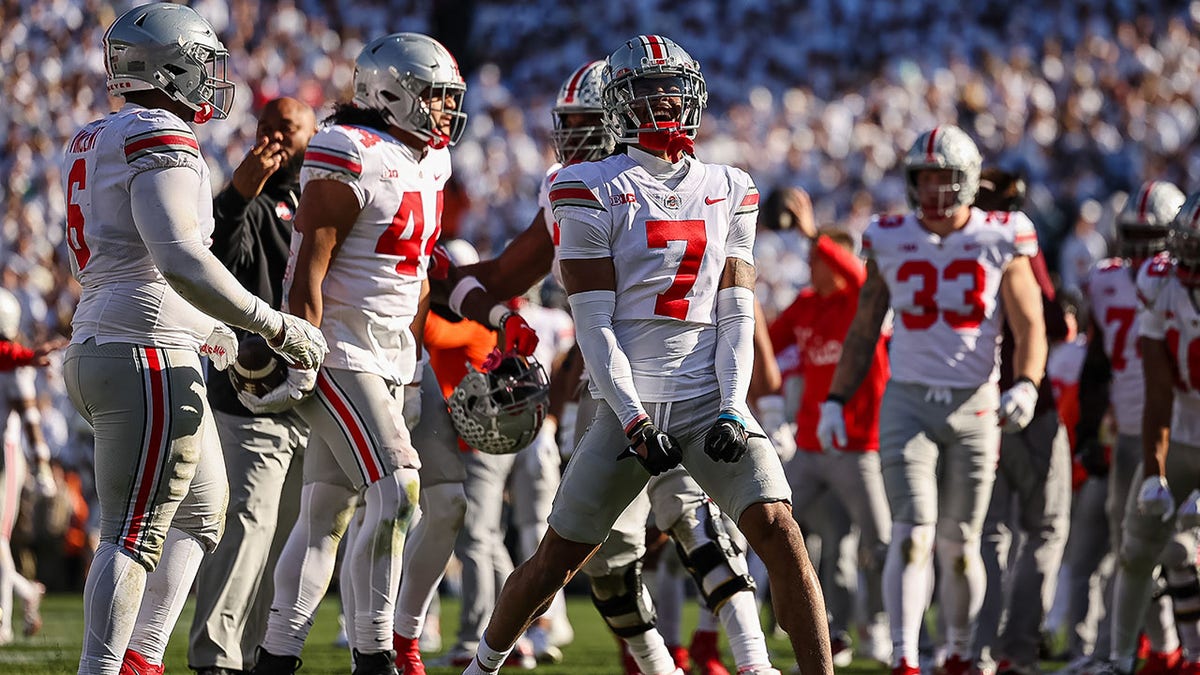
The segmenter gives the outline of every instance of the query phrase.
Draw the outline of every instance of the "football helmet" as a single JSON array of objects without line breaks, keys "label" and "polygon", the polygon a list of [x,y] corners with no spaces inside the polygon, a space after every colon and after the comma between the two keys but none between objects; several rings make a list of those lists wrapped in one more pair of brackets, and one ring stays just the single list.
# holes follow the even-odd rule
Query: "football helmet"
[{"label": "football helmet", "polygon": [[[698,62],[672,40],[656,35],[641,35],[627,41],[610,55],[602,72],[602,99],[606,124],[618,143],[636,144],[643,131],[675,131],[694,139],[700,125],[702,110],[706,107],[708,96],[704,79]],[[662,99],[679,99],[681,104],[674,120],[658,119],[653,113]]]},{"label": "football helmet", "polygon": [[[464,132],[467,115],[462,108],[466,85],[455,59],[441,43],[423,34],[402,32],[375,39],[365,45],[356,59],[354,78],[354,103],[358,106],[379,111],[386,122],[426,140],[431,147],[438,148],[456,144]],[[440,112],[452,117],[449,134],[441,132],[435,121],[429,102],[439,100],[447,107]]]},{"label": "football helmet", "polygon": [[1187,198],[1178,187],[1168,181],[1149,181],[1141,185],[1136,194],[1130,196],[1117,218],[1117,252],[1120,257],[1136,260],[1149,258],[1166,249],[1172,221]]},{"label": "football helmet", "polygon": [[227,51],[208,22],[187,6],[163,2],[134,7],[116,19],[106,32],[103,41],[108,93],[117,97],[129,92],[158,89],[195,111],[194,121],[198,123],[227,117],[233,102],[234,84],[227,79]]},{"label": "football helmet", "polygon": [[606,62],[598,60],[580,67],[564,82],[558,93],[554,110],[554,129],[552,133],[557,159],[564,165],[580,162],[597,160],[611,153],[615,145],[612,136],[604,122],[604,111],[602,99],[602,72]]},{"label": "football helmet", "polygon": [[0,288],[0,338],[14,341],[18,336],[22,309],[20,303],[14,294],[6,289]]},{"label": "football helmet", "polygon": [[505,356],[493,369],[481,371],[472,367],[453,391],[448,401],[452,422],[461,440],[473,448],[489,454],[510,454],[520,451],[535,438],[548,412],[549,384],[544,369],[533,357]]},{"label": "football helmet", "polygon": [[1194,288],[1200,286],[1200,192],[1195,192],[1188,196],[1171,223],[1167,247],[1176,262],[1176,274],[1184,285]]},{"label": "football helmet", "polygon": [[[941,125],[920,135],[904,158],[904,167],[909,205],[920,217],[927,215],[942,218],[947,217],[961,206],[973,204],[978,191],[982,164],[982,158],[976,145],[964,131],[954,125]],[[950,169],[953,173],[953,181],[940,189],[936,213],[925,214],[918,188],[917,175],[921,170]]]}]

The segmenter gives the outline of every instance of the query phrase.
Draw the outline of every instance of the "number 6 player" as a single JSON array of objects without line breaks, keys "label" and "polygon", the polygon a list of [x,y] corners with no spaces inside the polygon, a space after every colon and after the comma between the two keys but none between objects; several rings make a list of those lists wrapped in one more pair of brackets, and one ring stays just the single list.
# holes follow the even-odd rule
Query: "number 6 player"
[{"label": "number 6 player", "polygon": [[[917,639],[932,583],[930,561],[936,540],[941,575],[940,607],[947,623],[947,675],[964,675],[970,667],[971,627],[982,601],[986,581],[980,551],[980,535],[994,480],[1001,430],[1020,430],[1032,420],[1047,353],[1039,291],[1029,260],[1038,247],[1031,221],[1019,213],[988,213],[971,207],[980,183],[981,157],[973,141],[959,128],[947,124],[921,134],[904,159],[910,215],[877,217],[864,234],[864,249],[869,257],[865,284],[818,426],[819,438],[846,438],[842,407],[863,380],[873,360],[882,322],[890,306],[896,317],[891,349],[892,376],[880,405],[879,456],[894,523],[883,578],[885,604],[893,636],[894,675],[917,675]],[[1014,385],[1001,395],[997,388],[1002,305],[1015,337]]]}]

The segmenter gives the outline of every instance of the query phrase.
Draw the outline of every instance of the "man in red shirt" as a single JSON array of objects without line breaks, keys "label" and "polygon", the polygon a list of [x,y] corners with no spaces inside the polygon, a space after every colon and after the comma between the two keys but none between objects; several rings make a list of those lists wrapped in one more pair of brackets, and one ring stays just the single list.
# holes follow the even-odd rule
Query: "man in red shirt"
[{"label": "man in red shirt", "polygon": [[[865,264],[853,253],[854,241],[848,233],[835,229],[817,230],[810,214],[796,219],[799,229],[811,239],[811,283],[770,326],[770,339],[777,352],[796,346],[805,387],[797,415],[797,453],[785,469],[793,492],[793,512],[801,514],[829,490],[840,499],[860,531],[859,564],[865,573],[868,612],[874,624],[886,625],[881,588],[881,574],[890,538],[891,517],[880,469],[878,431],[879,405],[890,372],[884,337],[878,341],[873,364],[862,386],[844,404],[846,437],[833,439],[834,451],[824,452],[817,428],[822,402],[826,400],[842,348],[842,343],[857,309],[859,292],[866,278]],[[848,617],[834,615],[831,619],[832,650],[836,653],[841,649],[849,656],[848,634],[844,631]]]}]

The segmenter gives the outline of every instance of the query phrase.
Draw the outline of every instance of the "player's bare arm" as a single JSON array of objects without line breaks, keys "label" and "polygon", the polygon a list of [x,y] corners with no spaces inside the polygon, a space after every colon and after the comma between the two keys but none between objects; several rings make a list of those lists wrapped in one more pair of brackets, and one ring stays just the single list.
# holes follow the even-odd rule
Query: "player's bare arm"
[{"label": "player's bare arm", "polygon": [[417,353],[418,360],[421,359],[424,353],[424,344],[425,324],[429,312],[431,301],[429,279],[423,281],[417,312],[410,326],[410,331],[414,337]]},{"label": "player's bare arm", "polygon": [[768,329],[768,325],[761,304],[755,300],[755,326],[754,339],[755,351],[753,372],[748,397],[756,401],[760,397],[777,393],[782,385],[782,378],[771,341]]},{"label": "player's bare arm", "polygon": [[569,295],[591,291],[615,291],[615,268],[611,257],[592,259],[576,259],[562,260],[560,264],[563,278],[564,287]]},{"label": "player's bare arm", "polygon": [[1144,477],[1165,476],[1165,462],[1169,447],[1171,419],[1173,410],[1175,371],[1167,345],[1164,340],[1141,337],[1139,341],[1143,362],[1145,389],[1142,435]]},{"label": "player's bare arm", "polygon": [[879,339],[883,322],[890,305],[890,292],[874,261],[867,261],[867,278],[860,292],[859,303],[856,313],[843,344],[843,350],[831,384],[830,398],[839,398],[844,401],[850,398],[866,376],[874,359],[876,345]]},{"label": "player's bare arm", "polygon": [[315,325],[320,326],[323,310],[321,287],[338,249],[356,222],[361,209],[350,185],[332,180],[313,180],[305,186],[296,214],[296,226],[302,237],[288,297],[291,312]]},{"label": "player's bare arm", "polygon": [[1006,318],[1012,328],[1015,341],[1014,348],[1014,375],[1016,379],[1027,379],[1038,387],[1044,375],[1048,351],[1041,294],[1028,257],[1018,255],[1009,263],[1001,279],[1000,290]]}]

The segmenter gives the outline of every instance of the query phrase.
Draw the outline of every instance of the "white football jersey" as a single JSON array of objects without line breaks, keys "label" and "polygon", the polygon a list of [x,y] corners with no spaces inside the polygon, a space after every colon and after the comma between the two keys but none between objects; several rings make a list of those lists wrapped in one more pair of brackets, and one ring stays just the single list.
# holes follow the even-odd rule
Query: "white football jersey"
[{"label": "white football jersey", "polygon": [[[311,180],[334,180],[350,185],[362,209],[355,223],[338,250],[322,284],[323,314],[320,327],[331,349],[324,363],[331,367],[373,373],[399,384],[412,381],[416,365],[415,341],[409,327],[417,312],[422,281],[426,278],[430,255],[440,233],[444,186],[452,172],[448,149],[429,149],[422,159],[411,148],[384,132],[358,126],[336,125],[321,129],[308,145],[301,173],[302,190]],[[294,234],[288,272],[292,275],[301,235]]]},{"label": "white football jersey", "polygon": [[170,112],[127,104],[118,111],[88,124],[75,134],[64,152],[63,175],[68,214],[66,238],[72,271],[83,289],[72,323],[75,344],[94,337],[98,343],[125,342],[148,346],[197,349],[213,328],[215,322],[172,290],[152,259],[144,241],[167,241],[166,232],[154,232],[155,223],[143,223],[141,232],[133,221],[130,192],[131,179],[141,172],[178,167],[190,168],[200,175],[201,190],[195,195],[178,195],[178,199],[195,200],[198,219],[195,237],[209,245],[214,227],[209,170],[200,153],[199,144],[187,124]]},{"label": "white football jersey", "polygon": [[616,274],[616,306],[613,323],[617,339],[629,359],[637,392],[643,401],[661,402],[698,396],[718,389],[714,365],[716,338],[716,295],[727,258],[736,257],[751,262],[759,194],[747,173],[729,166],[704,164],[688,156],[686,174],[673,190],[624,153],[601,160],[564,167],[556,176],[549,195],[560,230],[559,259],[613,258]]},{"label": "white football jersey", "polygon": [[999,380],[999,347],[1002,331],[999,287],[1005,268],[1015,256],[1034,256],[1037,251],[1036,233],[1028,217],[1018,212],[987,212],[972,208],[967,225],[943,238],[925,229],[913,214],[874,217],[863,236],[863,251],[875,261],[890,291],[890,301],[895,317],[891,344],[893,380],[930,386],[972,388]]},{"label": "white football jersey", "polygon": [[1137,290],[1145,306],[1140,316],[1139,331],[1141,336],[1156,340],[1164,340],[1175,367],[1176,383],[1171,428],[1171,439],[1193,445],[1200,445],[1200,314],[1192,297],[1192,292],[1177,279],[1173,262],[1167,256],[1160,256],[1144,262],[1138,273]]},{"label": "white football jersey", "polygon": [[573,347],[575,342],[575,331],[573,321],[569,313],[561,309],[545,307],[531,302],[525,302],[519,308],[520,313],[540,339],[533,355],[543,366],[549,376],[552,365]]},{"label": "white football jersey", "polygon": [[1132,269],[1125,259],[1111,258],[1099,262],[1090,273],[1085,288],[1095,322],[1102,329],[1104,350],[1110,361],[1112,373],[1110,400],[1120,434],[1140,436],[1144,397],[1142,361],[1138,344],[1141,305],[1134,276],[1137,271]]},{"label": "white football jersey", "polygon": [[[36,379],[35,369],[31,367],[20,367],[9,371],[0,371],[0,420],[4,420],[3,441],[7,449],[10,443],[16,452],[28,453],[29,449],[22,428],[22,419],[13,402],[26,400],[33,401],[37,398],[35,383]],[[0,456],[0,469],[4,469],[4,458]]]},{"label": "white football jersey", "polygon": [[539,187],[538,200],[538,205],[543,222],[555,248],[555,254],[551,269],[551,273],[557,282],[561,285],[562,281],[559,262],[558,251],[560,240],[559,226],[554,216],[549,194],[551,185],[562,168],[562,164],[556,163],[548,169]]}]

